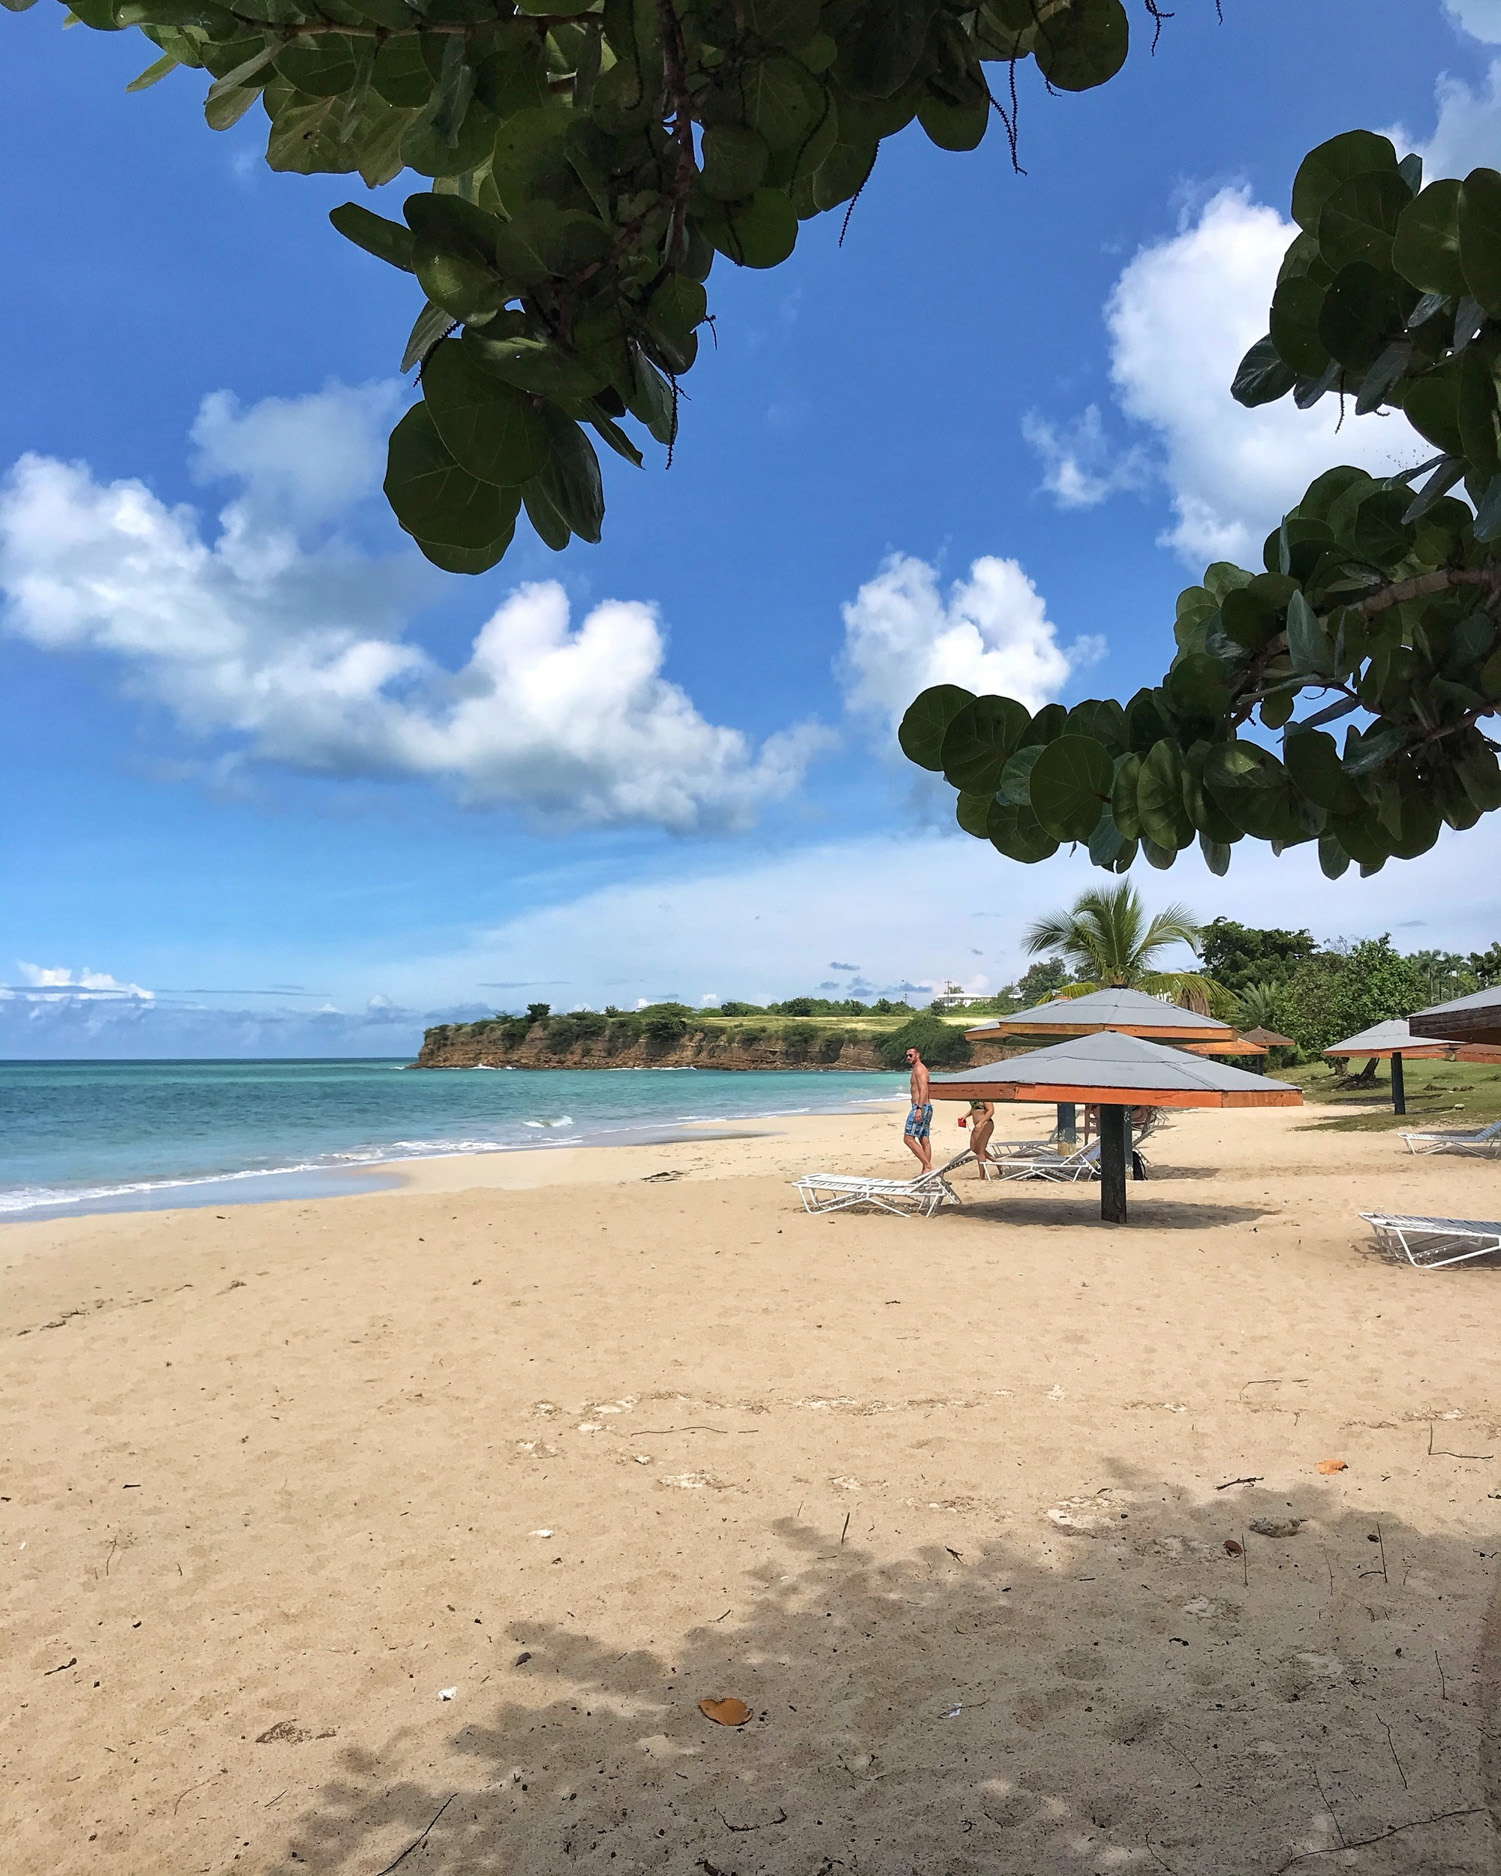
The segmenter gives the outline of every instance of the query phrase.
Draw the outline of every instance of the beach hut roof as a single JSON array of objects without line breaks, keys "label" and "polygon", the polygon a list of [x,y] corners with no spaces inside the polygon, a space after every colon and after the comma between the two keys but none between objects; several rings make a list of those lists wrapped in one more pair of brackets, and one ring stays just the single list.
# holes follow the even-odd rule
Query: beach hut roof
[{"label": "beach hut roof", "polygon": [[1131,988],[1111,987],[1073,998],[1058,999],[967,1029],[965,1035],[978,1040],[990,1036],[1033,1034],[1083,1035],[1108,1031],[1186,1041],[1214,1040],[1234,1034],[1230,1025]]},{"label": "beach hut roof", "polygon": [[1293,1039],[1267,1028],[1259,1026],[1245,1032],[1245,1040],[1260,1044],[1264,1047],[1297,1047]]},{"label": "beach hut roof", "polygon": [[1415,1034],[1426,1039],[1486,1044],[1501,1044],[1501,986],[1493,986],[1463,997],[1439,1004],[1413,1014],[1409,1020]]},{"label": "beach hut roof", "polygon": [[1435,1057],[1444,1053],[1442,1044],[1413,1037],[1407,1019],[1392,1019],[1374,1025],[1346,1040],[1326,1048],[1325,1055],[1380,1057],[1398,1054]]},{"label": "beach hut roof", "polygon": [[1052,1046],[954,1074],[932,1077],[930,1085],[934,1099],[977,1099],[1034,1101],[1078,1101],[1121,1105],[1198,1106],[1300,1105],[1303,1096],[1296,1087],[1221,1062],[1125,1034],[1106,1031],[1069,1039]]}]

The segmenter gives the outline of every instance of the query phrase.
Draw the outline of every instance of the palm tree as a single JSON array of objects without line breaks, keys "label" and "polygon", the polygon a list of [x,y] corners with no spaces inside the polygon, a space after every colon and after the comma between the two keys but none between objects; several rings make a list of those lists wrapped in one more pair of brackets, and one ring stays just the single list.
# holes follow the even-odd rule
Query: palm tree
[{"label": "palm tree", "polygon": [[1094,888],[1082,893],[1069,910],[1037,919],[1024,936],[1028,951],[1035,955],[1045,951],[1061,953],[1078,975],[1078,981],[1064,988],[1063,995],[1077,995],[1107,987],[1132,987],[1150,994],[1172,996],[1176,1002],[1205,1014],[1233,1002],[1220,985],[1198,973],[1154,970],[1153,961],[1162,952],[1180,941],[1196,952],[1202,929],[1186,905],[1175,903],[1148,919],[1140,898],[1129,881],[1112,888]]},{"label": "palm tree", "polygon": [[1247,983],[1236,995],[1239,1023],[1244,1031],[1258,1028],[1279,1032],[1285,1027],[1286,1017],[1283,1008],[1285,1000],[1285,987],[1281,984],[1268,981]]}]

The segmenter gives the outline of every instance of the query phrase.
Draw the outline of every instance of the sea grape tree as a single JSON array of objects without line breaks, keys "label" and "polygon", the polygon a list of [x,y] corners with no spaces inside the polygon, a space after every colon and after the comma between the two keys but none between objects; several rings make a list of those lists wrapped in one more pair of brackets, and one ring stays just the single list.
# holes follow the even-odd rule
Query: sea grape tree
[{"label": "sea grape tree", "polygon": [[1332,395],[1360,413],[1399,409],[1431,451],[1409,471],[1382,480],[1345,465],[1320,474],[1265,542],[1260,570],[1216,563],[1177,599],[1175,656],[1161,683],[1131,697],[1028,710],[1016,700],[937,685],[914,701],[899,731],[905,754],[956,788],[958,824],[1014,860],[1036,862],[1077,841],[1100,867],[1123,873],[1140,853],[1160,868],[1195,841],[1217,874],[1246,836],[1281,848],[1316,840],[1323,872],[1335,878],[1356,862],[1364,874],[1430,849],[1444,826],[1465,830],[1501,804],[1501,772],[1492,725],[1501,703],[1501,173],[1489,168],[1424,184],[1420,159],[1399,156],[1387,138],[1357,130],[1320,145],[1300,165],[1292,192],[1293,237],[1272,298],[1268,335],[1247,353],[1231,388],[1243,406],[1290,398],[1303,410]]},{"label": "sea grape tree", "polygon": [[[275,170],[356,175],[371,189],[414,173],[400,223],[351,201],[330,217],[341,235],[414,278],[416,315],[402,369],[419,368],[422,395],[392,434],[385,490],[398,519],[429,559],[452,572],[481,573],[503,558],[522,512],[549,547],[600,539],[605,504],[596,440],[639,467],[648,437],[670,450],[679,426],[679,381],[693,366],[709,311],[707,282],[717,255],[745,268],[773,268],[791,256],[802,221],[848,206],[873,174],[880,144],[915,120],[937,146],[967,152],[1001,119],[1015,148],[1016,66],[1031,59],[1054,91],[1084,91],[1114,77],[1129,53],[1129,18],[1119,0],[508,0],[72,0],[71,18],[96,31],[139,30],[160,55],[134,82],[142,89],[181,67],[207,74],[206,120],[222,131],[258,106],[269,120],[267,160]],[[1155,32],[1161,23],[1156,0],[1143,0]],[[17,13],[37,0],[0,0]]]}]

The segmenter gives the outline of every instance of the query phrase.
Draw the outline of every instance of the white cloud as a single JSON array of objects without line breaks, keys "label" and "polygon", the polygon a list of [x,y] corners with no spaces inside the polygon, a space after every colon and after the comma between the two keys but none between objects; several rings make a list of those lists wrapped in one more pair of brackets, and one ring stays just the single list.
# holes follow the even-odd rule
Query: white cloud
[{"label": "white cloud", "polygon": [[383,386],[261,403],[244,412],[223,392],[205,400],[194,431],[196,473],[239,482],[212,539],[189,507],[169,508],[137,480],[100,485],[85,466],[28,454],[0,487],[0,587],[8,629],[50,650],[107,653],[123,663],[131,689],[166,706],[192,735],[229,739],[245,758],[330,774],[420,778],[444,784],[469,803],[513,805],[545,818],[606,824],[648,822],[678,830],[747,824],[760,805],[795,788],[821,733],[807,727],[773,736],[756,749],[740,731],[707,722],[683,690],[662,676],[666,634],[653,606],[607,599],[575,625],[562,587],[548,582],[513,591],[477,633],[467,664],[451,672],[403,635],[406,615],[435,584],[412,559],[377,563],[326,532],[371,490],[396,392]]},{"label": "white cloud", "polygon": [[1031,411],[1023,418],[1023,438],[1037,451],[1044,464],[1043,487],[1063,509],[1096,507],[1115,492],[1144,490],[1154,477],[1146,451],[1138,447],[1119,450],[1106,438],[1098,404],[1091,404],[1072,425],[1057,426]]},{"label": "white cloud", "polygon": [[82,996],[98,995],[117,996],[150,1001],[155,993],[136,984],[122,982],[109,974],[88,969],[76,970],[60,966],[43,966],[17,959],[17,969],[25,988],[0,989],[0,994],[27,996],[32,990],[48,996],[72,991]]},{"label": "white cloud", "polygon": [[[477,932],[455,953],[383,963],[382,980],[413,1001],[468,997],[480,979],[562,979],[553,1004],[629,1005],[675,986],[688,1001],[714,994],[758,1002],[808,992],[827,977],[829,955],[858,936],[865,973],[845,994],[929,996],[945,982],[1003,984],[1026,968],[1022,934],[1030,922],[1106,879],[1078,850],[1031,868],[1004,860],[987,844],[962,836],[915,833],[846,841],[663,874],[594,890]],[[1191,850],[1164,876],[1139,863],[1130,876],[1150,907],[1181,898],[1204,920],[1220,914],[1255,925],[1307,926],[1319,940],[1391,933],[1400,948],[1484,949],[1497,936],[1493,880],[1501,864],[1501,814],[1465,834],[1446,833],[1430,853],[1362,880],[1353,869],[1336,883],[1322,877],[1312,845],[1281,854],[1248,840],[1237,846],[1228,876],[1217,880]]]},{"label": "white cloud", "polygon": [[[1386,131],[1400,151],[1412,149],[1422,156],[1427,181],[1443,177],[1462,177],[1475,167],[1494,167],[1501,159],[1501,59],[1491,63],[1484,85],[1478,89],[1451,75],[1442,75],[1435,86],[1436,126],[1426,142],[1402,124]],[[1475,35],[1501,44],[1501,25],[1492,33]],[[1501,15],[1501,0],[1494,9]]]},{"label": "white cloud", "polygon": [[922,688],[948,682],[981,693],[1011,694],[1034,710],[1055,696],[1072,671],[1099,656],[1100,641],[1085,638],[1066,650],[1060,646],[1041,595],[1016,560],[987,556],[973,562],[967,580],[953,583],[946,598],[941,592],[936,568],[912,556],[893,554],[842,610],[847,634],[840,668],[848,706],[855,713],[895,725]]},{"label": "white cloud", "polygon": [[1445,11],[1458,29],[1485,43],[1501,45],[1501,0],[1445,0]]},{"label": "white cloud", "polygon": [[[1277,270],[1296,229],[1242,188],[1221,190],[1171,238],[1140,250],[1123,271],[1106,307],[1113,376],[1122,413],[1156,432],[1176,520],[1161,539],[1196,569],[1220,558],[1259,568],[1263,539],[1316,475],[1337,463],[1351,463],[1377,474],[1411,466],[1431,452],[1398,414],[1356,416],[1331,396],[1306,413],[1287,399],[1249,411],[1231,398],[1229,386],[1243,353],[1264,333]],[[1093,474],[1097,484],[1110,479],[1098,450]]]}]

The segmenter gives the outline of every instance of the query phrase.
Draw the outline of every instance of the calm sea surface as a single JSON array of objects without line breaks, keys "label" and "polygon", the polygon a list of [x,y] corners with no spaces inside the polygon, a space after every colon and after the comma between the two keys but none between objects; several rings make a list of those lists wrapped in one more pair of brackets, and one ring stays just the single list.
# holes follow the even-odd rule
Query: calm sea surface
[{"label": "calm sea surface", "polygon": [[528,1147],[618,1143],[671,1137],[687,1121],[735,1122],[772,1115],[862,1108],[903,1094],[906,1077],[882,1074],[668,1070],[406,1070],[399,1061],[0,1062],[0,1217],[307,1196],[380,1183],[363,1169],[378,1161]]}]

